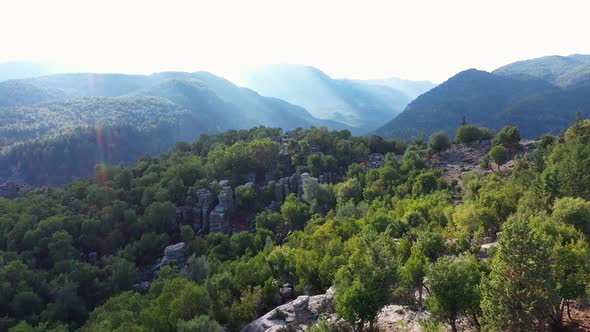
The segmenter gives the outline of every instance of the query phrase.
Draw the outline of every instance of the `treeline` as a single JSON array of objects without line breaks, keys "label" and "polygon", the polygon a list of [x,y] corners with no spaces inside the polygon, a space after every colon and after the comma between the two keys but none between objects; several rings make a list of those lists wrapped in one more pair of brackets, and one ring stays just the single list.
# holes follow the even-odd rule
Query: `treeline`
[{"label": "treeline", "polygon": [[[47,189],[16,200],[0,200],[0,311],[0,329],[18,331],[220,331],[222,326],[234,331],[280,304],[279,284],[293,283],[296,293],[320,293],[335,284],[337,313],[354,329],[372,328],[379,309],[389,302],[427,309],[432,313],[431,329],[446,323],[455,330],[463,326],[494,331],[524,331],[563,327],[571,301],[586,299],[589,279],[590,193],[590,121],[577,121],[562,137],[545,136],[538,142],[536,152],[518,159],[513,171],[499,171],[485,177],[474,174],[463,175],[462,204],[454,204],[459,188],[445,183],[440,171],[426,168],[430,149],[425,142],[406,143],[374,137],[352,137],[348,131],[331,131],[321,128],[288,132],[263,127],[203,137],[193,143],[178,143],[173,151],[159,158],[144,158],[132,167],[99,167],[96,180],[79,180],[60,190]],[[189,204],[197,189],[208,188],[216,193],[221,179],[230,179],[235,187],[243,183],[248,172],[257,176],[256,190],[236,189],[236,200],[247,203],[237,207],[255,214],[255,232],[217,233],[200,236],[188,225],[177,224],[176,207]],[[305,181],[302,198],[290,194],[277,210],[265,209],[276,197],[276,179],[298,172],[324,173],[344,166],[345,180],[336,184],[321,184],[313,179]],[[188,263],[163,267],[145,295],[130,289],[154,263],[166,245],[181,241],[187,243]],[[386,153],[383,168],[367,168],[365,160],[372,152]],[[500,244],[485,254],[493,260],[479,260],[481,245],[498,239]]]}]

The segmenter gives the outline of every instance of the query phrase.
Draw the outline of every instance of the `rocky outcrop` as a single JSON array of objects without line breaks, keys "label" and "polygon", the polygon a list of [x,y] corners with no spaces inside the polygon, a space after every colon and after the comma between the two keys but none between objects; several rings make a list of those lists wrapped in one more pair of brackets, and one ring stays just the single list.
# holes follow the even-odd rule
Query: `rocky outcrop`
[{"label": "rocky outcrop", "polygon": [[316,323],[320,315],[334,315],[334,288],[332,287],[324,294],[309,296],[300,296],[295,300],[280,306],[269,312],[263,316],[244,327],[241,332],[262,332],[279,331],[280,329],[289,327],[298,331],[304,331],[308,327]]},{"label": "rocky outcrop", "polygon": [[281,202],[285,200],[287,196],[294,193],[297,197],[301,197],[303,194],[303,182],[305,178],[310,177],[309,173],[304,173],[300,175],[294,174],[289,177],[284,177],[279,179],[277,183],[276,190],[276,199]]},{"label": "rocky outcrop", "polygon": [[280,295],[283,300],[283,301],[292,300],[294,295],[295,294],[293,285],[289,283],[285,283],[280,287],[279,292]]},{"label": "rocky outcrop", "polygon": [[209,215],[215,203],[215,198],[212,192],[208,189],[199,189],[196,193],[196,204],[194,208],[195,213],[195,217],[193,223],[193,229],[199,231],[206,231],[209,226]]},{"label": "rocky outcrop", "polygon": [[186,245],[183,241],[175,244],[167,246],[164,251],[164,255],[162,259],[152,268],[152,271],[157,272],[160,268],[174,262],[179,266],[183,266],[186,262],[186,252],[185,254]]},{"label": "rocky outcrop", "polygon": [[367,167],[375,169],[384,167],[385,163],[385,158],[383,154],[375,153],[369,155],[367,163]]},{"label": "rocky outcrop", "polygon": [[226,233],[230,230],[230,217],[234,207],[234,200],[232,188],[228,186],[224,186],[221,190],[218,196],[218,203],[214,210],[211,213],[209,217],[209,233],[217,232],[221,232]]},{"label": "rocky outcrop", "polygon": [[423,331],[420,323],[429,319],[429,313],[422,311],[413,311],[406,307],[398,305],[386,305],[379,313],[377,319],[377,326],[379,331],[390,331],[419,332]]},{"label": "rocky outcrop", "polygon": [[[339,325],[351,328],[348,324],[338,318],[335,312],[335,287],[330,287],[325,294],[310,296],[300,296],[294,300],[278,307],[244,327],[240,332],[267,332],[290,331],[306,331],[309,327],[318,323],[320,317]],[[380,310],[377,317],[376,325],[379,331],[384,331],[415,332],[422,331],[421,322],[429,319],[429,313],[424,311],[414,311],[405,306],[397,305],[387,305]]]},{"label": "rocky outcrop", "polygon": [[24,186],[20,185],[15,182],[11,181],[8,181],[4,183],[0,183],[0,198],[6,198],[10,199],[18,197],[21,193],[21,189],[25,188]]}]

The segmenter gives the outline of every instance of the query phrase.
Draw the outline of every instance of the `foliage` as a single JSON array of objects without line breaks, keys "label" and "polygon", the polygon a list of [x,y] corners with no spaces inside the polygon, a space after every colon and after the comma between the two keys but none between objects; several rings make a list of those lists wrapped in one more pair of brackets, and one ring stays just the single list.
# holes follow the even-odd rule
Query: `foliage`
[{"label": "foliage", "polygon": [[498,165],[498,169],[504,164],[508,161],[509,155],[508,156],[508,151],[505,147],[501,145],[497,145],[490,150],[489,155],[492,160]]},{"label": "foliage", "polygon": [[457,130],[456,135],[456,141],[461,143],[470,144],[481,139],[482,138],[482,134],[481,130],[477,126],[471,125],[466,125],[461,127],[460,126]]},{"label": "foliage", "polygon": [[435,153],[439,153],[449,148],[451,144],[450,138],[443,132],[438,132],[431,135],[430,138],[429,142],[429,146]]}]

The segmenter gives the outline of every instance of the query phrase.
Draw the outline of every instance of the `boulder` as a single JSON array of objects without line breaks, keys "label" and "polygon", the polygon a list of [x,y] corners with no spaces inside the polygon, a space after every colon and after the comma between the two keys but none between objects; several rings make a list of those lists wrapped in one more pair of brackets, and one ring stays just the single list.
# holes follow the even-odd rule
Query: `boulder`
[{"label": "boulder", "polygon": [[186,245],[183,241],[179,243],[167,246],[164,251],[164,255],[160,263],[156,265],[158,271],[162,267],[174,261],[179,266],[185,265],[186,259],[186,252],[185,254]]},{"label": "boulder", "polygon": [[296,331],[304,331],[310,326],[314,325],[318,320],[321,315],[336,319],[334,308],[334,288],[332,287],[324,294],[311,296],[303,295],[294,300],[276,308],[244,327],[241,332],[264,332],[279,331],[285,328]]}]

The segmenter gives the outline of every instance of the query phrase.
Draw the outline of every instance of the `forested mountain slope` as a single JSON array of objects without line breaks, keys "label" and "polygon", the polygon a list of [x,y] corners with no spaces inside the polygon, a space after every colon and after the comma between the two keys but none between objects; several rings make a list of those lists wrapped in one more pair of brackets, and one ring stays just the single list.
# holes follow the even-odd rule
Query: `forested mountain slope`
[{"label": "forested mountain slope", "polygon": [[[1,82],[0,89],[0,117],[0,164],[4,165],[0,179],[9,179],[36,185],[52,184],[60,185],[76,177],[93,175],[94,164],[101,162],[132,162],[146,154],[159,154],[168,150],[178,141],[193,140],[203,133],[214,133],[232,129],[248,128],[260,125],[272,126],[290,129],[299,127],[322,126],[339,129],[351,128],[337,122],[317,119],[302,108],[274,98],[263,97],[251,90],[237,87],[228,81],[209,73],[192,73],[170,72],[147,76],[114,74],[66,74]],[[127,137],[116,141],[118,153],[99,156],[95,151],[102,148],[95,145],[98,140],[89,138],[92,132],[89,128],[107,132],[115,130],[113,137]],[[87,147],[88,154],[84,155],[81,145]],[[73,158],[61,159],[74,151]],[[62,170],[50,174],[51,168]],[[31,152],[45,150],[42,154]],[[65,142],[73,142],[69,148]],[[77,132],[83,136],[76,138]]]},{"label": "forested mountain slope", "polygon": [[552,133],[556,134],[565,130],[579,111],[585,116],[590,116],[590,81],[586,75],[585,69],[590,56],[552,57],[529,60],[505,66],[491,73],[472,69],[459,73],[442,84],[422,95],[407,106],[403,112],[375,132],[388,137],[414,137],[430,134],[440,130],[452,135],[465,118],[469,123],[497,130],[506,125],[518,125],[524,137],[537,137],[545,133]]},{"label": "forested mountain slope", "polygon": [[527,60],[519,61],[499,68],[493,71],[494,74],[505,76],[526,76],[535,77],[552,83],[560,87],[565,88],[590,80],[590,55],[577,54],[568,56],[549,56]]},{"label": "forested mountain slope", "polygon": [[[578,314],[586,311],[590,281],[590,177],[590,120],[579,120],[561,137],[545,136],[534,143],[534,152],[523,155],[513,148],[518,139],[517,128],[508,128],[493,138],[490,156],[496,160],[495,150],[517,156],[511,171],[499,165],[485,175],[468,172],[461,175],[463,189],[445,181],[441,171],[430,167],[432,153],[449,147],[420,143],[412,144],[375,137],[353,137],[348,131],[300,130],[283,133],[280,129],[258,128],[202,137],[193,143],[179,143],[172,152],[157,158],[144,158],[131,167],[101,165],[95,179],[78,180],[61,189],[43,188],[12,200],[0,199],[0,330],[17,331],[239,331],[265,312],[276,328],[294,329],[298,323],[316,321],[318,331],[360,331],[379,322],[381,308],[394,306],[403,328],[408,327],[410,310],[428,321],[412,321],[412,326],[423,329],[514,331],[566,330],[585,323]],[[337,320],[323,321],[312,314],[321,310]],[[324,297],[308,297],[328,291],[334,302],[315,301]],[[300,296],[288,307],[291,313],[274,309]],[[264,325],[254,324],[247,331],[265,331]]]}]

